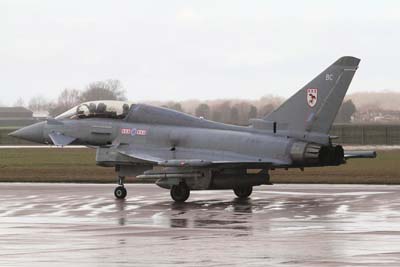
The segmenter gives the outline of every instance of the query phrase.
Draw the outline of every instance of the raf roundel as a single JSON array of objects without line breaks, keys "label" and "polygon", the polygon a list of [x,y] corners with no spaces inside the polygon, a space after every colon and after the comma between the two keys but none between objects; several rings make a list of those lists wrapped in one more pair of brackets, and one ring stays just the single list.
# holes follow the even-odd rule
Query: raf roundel
[{"label": "raf roundel", "polygon": [[308,106],[312,108],[313,107],[317,104],[318,98],[318,89],[314,88],[310,88],[308,89],[307,90],[307,95],[306,99]]},{"label": "raf roundel", "polygon": [[140,136],[146,136],[147,134],[147,130],[143,129],[129,128],[121,128],[121,134],[123,135]]}]

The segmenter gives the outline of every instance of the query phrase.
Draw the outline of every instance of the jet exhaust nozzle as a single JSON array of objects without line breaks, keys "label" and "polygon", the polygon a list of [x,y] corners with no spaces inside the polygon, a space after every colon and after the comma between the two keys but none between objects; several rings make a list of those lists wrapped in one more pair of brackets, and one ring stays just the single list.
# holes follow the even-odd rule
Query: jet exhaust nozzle
[{"label": "jet exhaust nozzle", "polygon": [[317,144],[302,142],[295,142],[292,146],[290,153],[290,155],[293,161],[298,164],[329,166],[334,166],[342,164],[344,161],[344,152],[343,147],[339,145],[331,146],[333,145],[326,146],[322,146]]}]

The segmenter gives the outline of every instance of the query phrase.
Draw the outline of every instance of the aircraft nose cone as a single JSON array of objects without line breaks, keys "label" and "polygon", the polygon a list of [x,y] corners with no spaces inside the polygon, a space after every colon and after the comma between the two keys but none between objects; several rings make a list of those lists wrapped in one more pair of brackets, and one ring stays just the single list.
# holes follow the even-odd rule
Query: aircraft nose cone
[{"label": "aircraft nose cone", "polygon": [[44,126],[46,122],[42,122],[36,123],[32,125],[19,129],[9,134],[10,136],[30,141],[39,143],[43,143],[44,141]]}]

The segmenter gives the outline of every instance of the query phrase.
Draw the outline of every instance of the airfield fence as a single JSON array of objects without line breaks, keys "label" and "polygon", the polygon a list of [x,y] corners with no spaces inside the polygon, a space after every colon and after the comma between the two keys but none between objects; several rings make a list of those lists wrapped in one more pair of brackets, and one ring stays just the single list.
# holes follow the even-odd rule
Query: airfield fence
[{"label": "airfield fence", "polygon": [[[351,124],[335,124],[332,129],[330,134],[333,136],[339,137],[333,141],[336,143],[351,145],[400,145],[400,124],[396,125]],[[0,145],[20,145],[33,144],[33,143],[8,136],[8,134],[18,128],[13,127],[4,127],[0,129]]]},{"label": "airfield fence", "polygon": [[335,124],[332,129],[330,134],[339,138],[333,141],[336,143],[354,145],[400,145],[400,124],[396,124],[390,125],[384,124],[380,125],[376,124]]}]

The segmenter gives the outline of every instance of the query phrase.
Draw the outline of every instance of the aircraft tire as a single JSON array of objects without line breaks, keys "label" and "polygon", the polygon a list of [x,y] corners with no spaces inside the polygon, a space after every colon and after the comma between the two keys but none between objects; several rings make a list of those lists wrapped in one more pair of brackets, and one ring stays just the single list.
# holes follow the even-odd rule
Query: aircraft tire
[{"label": "aircraft tire", "polygon": [[114,194],[117,199],[124,199],[126,197],[127,193],[127,192],[126,188],[122,186],[119,186],[115,188]]},{"label": "aircraft tire", "polygon": [[241,199],[245,199],[249,197],[251,195],[252,191],[252,186],[237,186],[239,187],[235,187],[233,190],[236,196]]},{"label": "aircraft tire", "polygon": [[170,194],[172,198],[175,202],[184,202],[189,198],[190,194],[190,190],[188,186],[184,183],[180,183],[179,185],[174,185],[171,187]]}]

